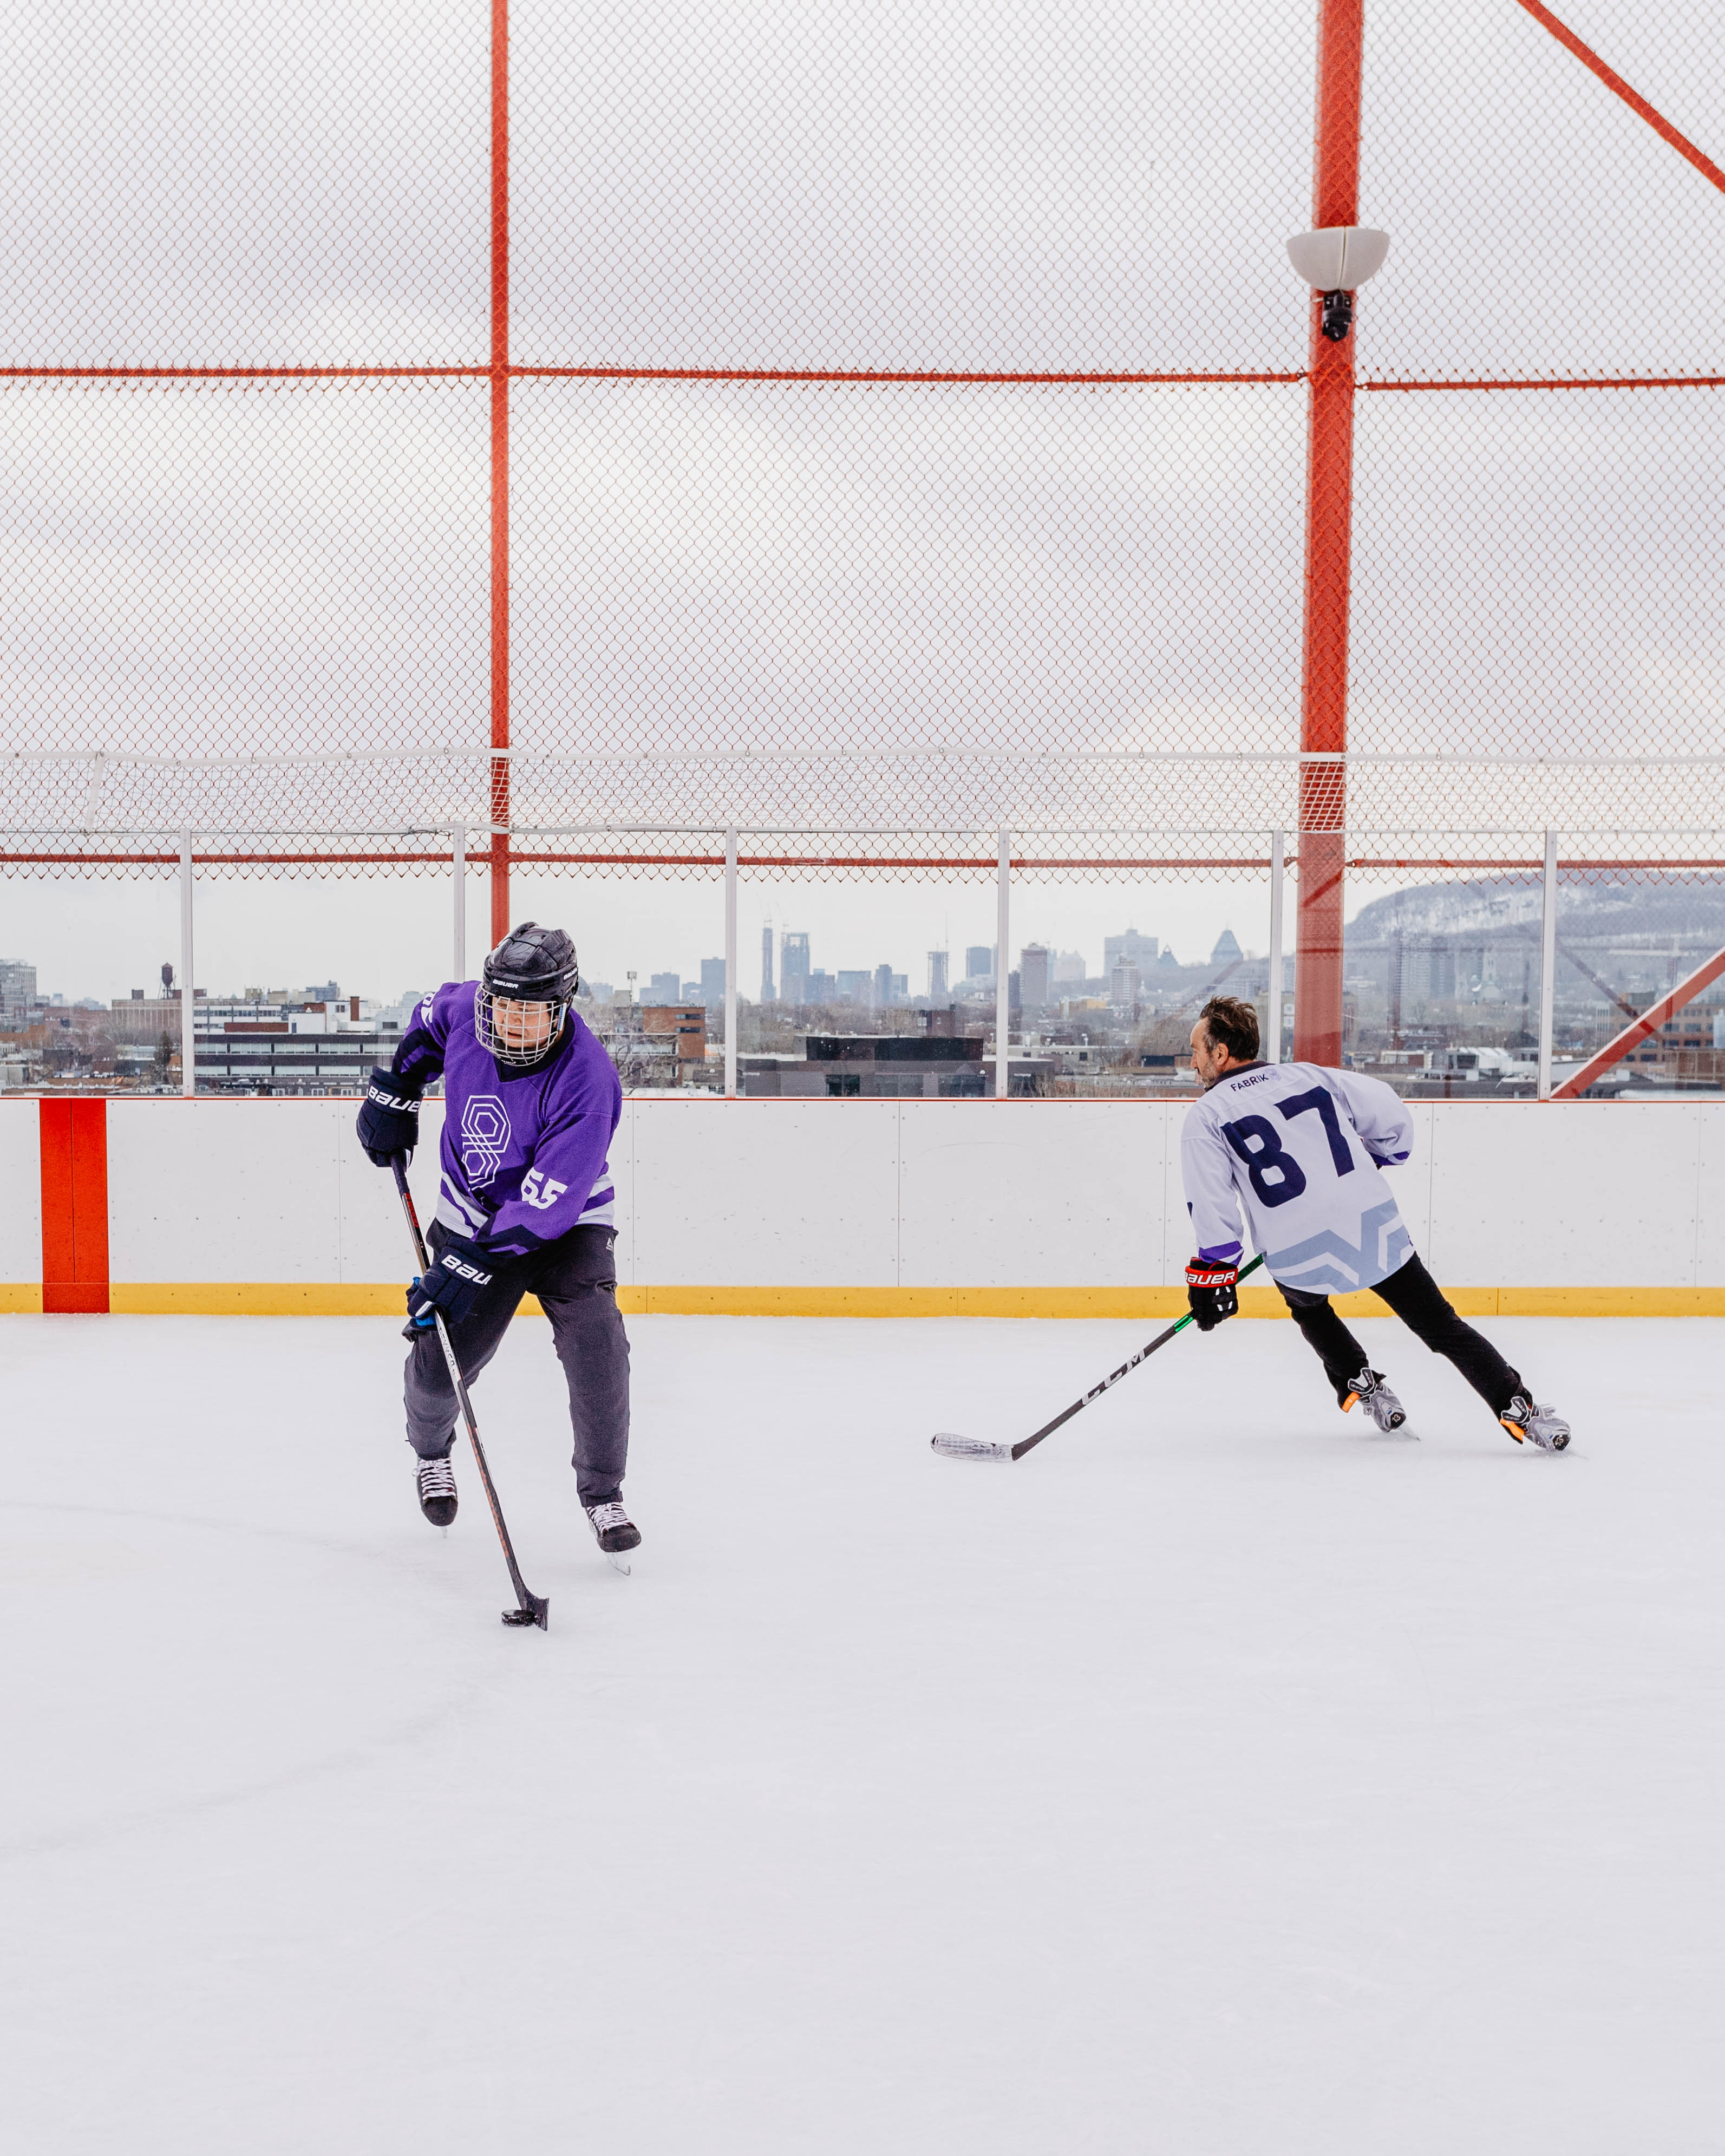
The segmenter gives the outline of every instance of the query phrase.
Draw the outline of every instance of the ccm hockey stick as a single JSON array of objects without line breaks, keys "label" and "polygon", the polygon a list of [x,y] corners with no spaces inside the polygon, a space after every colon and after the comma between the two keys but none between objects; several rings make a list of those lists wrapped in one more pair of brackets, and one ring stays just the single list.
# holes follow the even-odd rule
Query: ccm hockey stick
[{"label": "ccm hockey stick", "polygon": [[[1028,1438],[1010,1445],[946,1433],[937,1434],[931,1441],[932,1450],[942,1456],[1010,1463],[1017,1461],[1101,1395],[1110,1389],[1194,1320],[1190,1311],[1147,1344],[1130,1359]],[[1243,1279],[1264,1262],[1261,1253],[1240,1269],[1238,1277]]]},{"label": "ccm hockey stick", "polygon": [[[547,1628],[548,1599],[533,1594],[525,1585],[492,1480],[465,1383],[441,1312],[434,1309],[435,1326],[518,1602],[518,1608],[501,1613],[505,1625]],[[430,1270],[428,1254],[400,1156],[392,1160],[392,1168],[413,1242],[421,1276]]]}]

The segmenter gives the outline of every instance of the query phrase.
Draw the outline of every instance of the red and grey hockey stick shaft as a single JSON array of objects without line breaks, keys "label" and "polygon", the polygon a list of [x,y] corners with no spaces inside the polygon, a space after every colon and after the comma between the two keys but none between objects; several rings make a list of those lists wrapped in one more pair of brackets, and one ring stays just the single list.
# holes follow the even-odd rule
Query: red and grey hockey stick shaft
[{"label": "red and grey hockey stick shaft", "polygon": [[[1124,1363],[1029,1437],[1011,1445],[947,1433],[937,1433],[931,1440],[932,1450],[946,1457],[1015,1462],[1121,1380],[1194,1321],[1190,1311],[1147,1343]],[[1264,1262],[1261,1253],[1240,1269],[1238,1277],[1243,1279]]]},{"label": "red and grey hockey stick shaft", "polygon": [[[518,1608],[501,1613],[504,1625],[547,1629],[548,1599],[533,1594],[526,1585],[516,1559],[485,1456],[468,1391],[441,1312],[433,1310],[435,1326],[518,1603]],[[401,1158],[397,1157],[391,1163],[422,1277],[429,1270],[429,1256]]]}]

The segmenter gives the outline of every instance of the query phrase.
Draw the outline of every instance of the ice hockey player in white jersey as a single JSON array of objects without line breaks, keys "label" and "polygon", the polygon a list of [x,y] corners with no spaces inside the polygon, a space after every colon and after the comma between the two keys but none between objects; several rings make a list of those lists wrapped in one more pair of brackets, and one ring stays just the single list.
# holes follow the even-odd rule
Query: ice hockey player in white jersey
[{"label": "ice hockey player in white jersey", "polygon": [[1259,1028],[1252,1005],[1224,996],[1207,1003],[1191,1034],[1193,1065],[1207,1091],[1186,1115],[1182,1137],[1183,1180],[1197,1249],[1187,1269],[1189,1304],[1202,1331],[1236,1313],[1242,1203],[1253,1240],[1305,1337],[1317,1354],[1344,1413],[1359,1402],[1385,1431],[1405,1421],[1400,1402],[1328,1301],[1332,1294],[1372,1288],[1430,1349],[1451,1361],[1516,1440],[1555,1452],[1568,1445],[1569,1427],[1550,1406],[1536,1404],[1529,1389],[1488,1341],[1455,1312],[1418,1257],[1381,1168],[1406,1162],[1412,1145],[1412,1120],[1394,1089],[1374,1079],[1307,1063],[1268,1065],[1259,1060]]}]

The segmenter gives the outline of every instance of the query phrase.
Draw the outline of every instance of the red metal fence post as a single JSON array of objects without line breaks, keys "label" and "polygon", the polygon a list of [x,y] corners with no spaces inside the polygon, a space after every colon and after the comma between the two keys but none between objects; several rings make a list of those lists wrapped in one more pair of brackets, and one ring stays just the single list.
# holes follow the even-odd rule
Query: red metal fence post
[{"label": "red metal fence post", "polygon": [[[491,748],[507,752],[511,743],[510,682],[510,444],[508,0],[492,0],[490,157],[490,346],[489,369],[490,459],[490,701]],[[501,942],[511,927],[509,895],[511,775],[508,756],[494,754],[490,764],[490,814],[494,828],[490,846],[490,945]]]},{"label": "red metal fence post", "polygon": [[[1321,334],[1322,299],[1313,295],[1311,341],[1301,751],[1338,757],[1346,748],[1354,371],[1353,334],[1334,342]],[[1337,1065],[1343,1053],[1343,913],[1346,807],[1345,765],[1323,761],[1301,765],[1293,1054],[1296,1059]],[[1363,0],[1319,0],[1313,223],[1319,228],[1353,225],[1358,217]]]}]

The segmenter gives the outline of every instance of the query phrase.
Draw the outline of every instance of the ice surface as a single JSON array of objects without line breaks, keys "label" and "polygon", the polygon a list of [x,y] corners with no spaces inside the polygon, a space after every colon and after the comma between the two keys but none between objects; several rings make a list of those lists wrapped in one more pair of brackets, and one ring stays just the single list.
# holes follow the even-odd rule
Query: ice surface
[{"label": "ice surface", "polygon": [[1715,1322],[1500,1322],[1490,1329],[1578,1428],[1567,1457],[1517,1450],[1451,1374],[1388,1322],[1367,1330],[1424,1440],[1405,1445],[1338,1415],[1291,1327],[1244,1322],[1174,1345],[1016,1467],[937,1460],[932,1430],[1021,1435],[1137,1345],[1143,1327],[972,1322],[631,1321],[638,1382],[631,1504],[647,1537],[632,1580],[605,1566],[575,1505],[558,1373],[542,1322],[522,1321],[477,1399],[529,1584],[552,1599],[549,1635],[501,1627],[508,1587],[470,1461],[447,1540],[418,1519],[395,1397],[401,1346],[384,1322],[10,1318],[0,1322],[6,1383],[0,1853],[0,2032],[8,2145],[57,2156],[538,2152],[1153,2152],[1204,2156],[1710,2152],[1720,2146],[1725,1474]]}]

